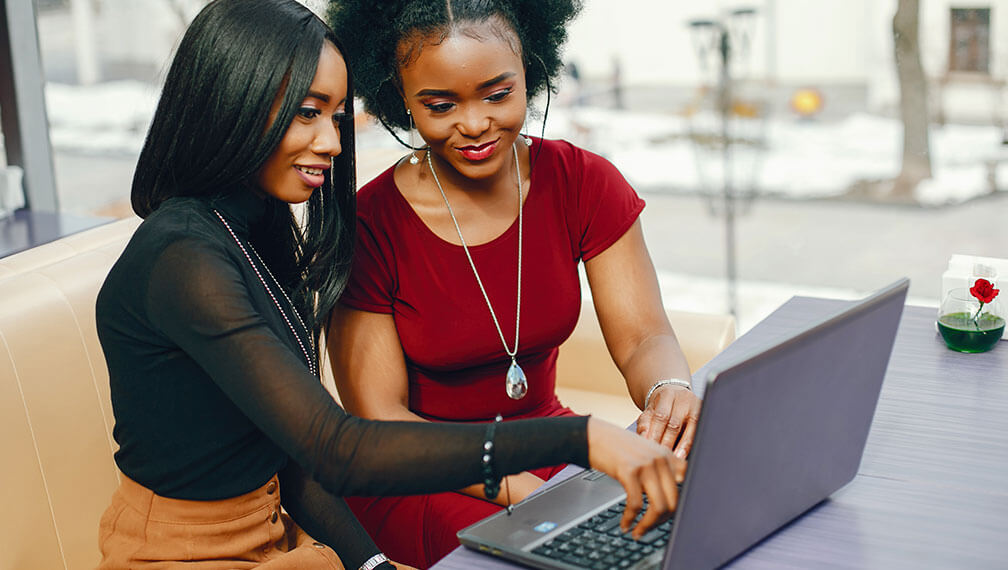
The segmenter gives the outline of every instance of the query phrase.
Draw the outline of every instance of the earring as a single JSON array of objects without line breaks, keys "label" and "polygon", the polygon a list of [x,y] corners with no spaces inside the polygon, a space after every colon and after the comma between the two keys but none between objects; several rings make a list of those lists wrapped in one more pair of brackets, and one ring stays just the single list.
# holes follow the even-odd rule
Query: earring
[{"label": "earring", "polygon": [[416,149],[414,141],[414,125],[411,112],[408,108],[407,112],[410,122],[409,141],[409,145],[411,149],[411,155],[409,161],[411,165],[417,165],[420,160],[416,153]]},{"label": "earring", "polygon": [[[531,137],[526,134],[520,133],[519,135],[523,142],[526,146],[531,147],[533,143]],[[528,107],[526,107],[526,119],[523,126],[528,127]],[[527,99],[527,92],[526,97]]]},{"label": "earring", "polygon": [[334,187],[335,179],[334,175],[335,173],[335,157],[331,155],[330,162],[330,184],[331,188],[335,193],[335,185]]}]

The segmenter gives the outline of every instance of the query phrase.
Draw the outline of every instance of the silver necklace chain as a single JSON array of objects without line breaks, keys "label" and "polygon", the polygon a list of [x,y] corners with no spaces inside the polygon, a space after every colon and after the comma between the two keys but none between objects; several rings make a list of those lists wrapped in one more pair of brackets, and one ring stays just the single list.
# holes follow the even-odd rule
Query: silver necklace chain
[{"label": "silver necklace chain", "polygon": [[[213,211],[223,224],[248,261],[286,323],[304,354],[310,373],[319,377],[319,372],[315,360],[308,351],[280,303],[268,285],[245,247],[220,212],[215,209]],[[265,269],[267,274],[290,306],[295,318],[306,334],[313,354],[315,353],[315,344],[311,333],[300,317],[294,304],[253,246],[249,243],[249,248]]]},{"label": "silver necklace chain", "polygon": [[523,230],[522,223],[522,200],[520,167],[518,161],[517,147],[513,143],[518,193],[518,246],[516,327],[513,351],[509,348],[491,303],[464,238],[458,222],[433,166],[430,150],[427,154],[427,162],[436,184],[442,196],[455,227],[462,246],[487,305],[490,313],[507,355],[514,361],[518,350],[521,297],[522,241]]}]

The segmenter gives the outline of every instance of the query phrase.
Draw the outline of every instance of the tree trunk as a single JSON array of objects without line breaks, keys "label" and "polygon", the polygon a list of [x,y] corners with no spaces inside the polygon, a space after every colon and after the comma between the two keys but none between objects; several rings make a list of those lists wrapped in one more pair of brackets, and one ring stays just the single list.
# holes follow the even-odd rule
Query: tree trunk
[{"label": "tree trunk", "polygon": [[919,0],[900,0],[893,20],[894,50],[900,90],[900,113],[904,128],[902,164],[901,171],[892,188],[892,197],[905,200],[912,200],[914,189],[918,183],[932,176],[929,139],[929,116],[927,104],[927,84],[920,58],[919,39]]}]

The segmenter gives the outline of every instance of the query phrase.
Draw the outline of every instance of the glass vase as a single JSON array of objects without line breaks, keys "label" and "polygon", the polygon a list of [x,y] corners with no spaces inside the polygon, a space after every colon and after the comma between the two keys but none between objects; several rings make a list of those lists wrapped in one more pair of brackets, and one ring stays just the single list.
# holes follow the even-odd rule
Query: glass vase
[{"label": "glass vase", "polygon": [[993,299],[991,303],[981,304],[978,299],[972,296],[967,288],[956,288],[949,291],[941,305],[937,322],[937,326],[945,342],[950,349],[968,353],[984,352],[994,347],[1001,338],[1005,329],[1006,320],[998,298]]}]

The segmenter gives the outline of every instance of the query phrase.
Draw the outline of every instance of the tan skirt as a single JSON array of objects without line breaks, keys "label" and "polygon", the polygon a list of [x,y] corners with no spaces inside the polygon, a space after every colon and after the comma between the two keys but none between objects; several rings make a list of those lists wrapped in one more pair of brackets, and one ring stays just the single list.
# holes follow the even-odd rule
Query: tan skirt
[{"label": "tan skirt", "polygon": [[180,500],[162,497],[123,475],[121,484],[100,522],[99,541],[103,559],[98,570],[177,568],[184,561],[185,567],[203,570],[234,569],[290,570],[295,569],[340,570],[344,568],[335,552],[323,544],[315,542],[286,515],[280,511],[279,479],[274,475],[264,486],[249,493],[225,500],[209,501]]}]

